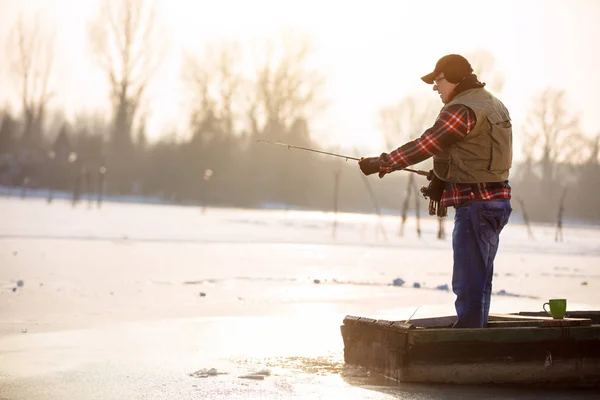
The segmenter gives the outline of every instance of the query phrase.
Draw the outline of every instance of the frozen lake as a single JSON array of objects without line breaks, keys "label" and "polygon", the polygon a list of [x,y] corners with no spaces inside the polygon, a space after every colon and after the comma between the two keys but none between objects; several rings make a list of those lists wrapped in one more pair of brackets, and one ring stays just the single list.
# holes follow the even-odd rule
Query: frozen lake
[{"label": "frozen lake", "polygon": [[[364,371],[344,366],[339,326],[346,314],[401,320],[407,318],[419,307],[415,318],[453,314],[454,295],[442,287],[451,285],[451,219],[446,221],[447,240],[437,240],[437,219],[421,220],[422,238],[416,237],[414,217],[408,220],[403,237],[398,236],[400,217],[291,211],[267,211],[208,208],[205,213],[194,207],[107,203],[100,210],[83,203],[73,209],[68,201],[56,200],[50,205],[43,199],[0,198],[0,399],[184,399],[275,398],[438,399],[483,397],[488,398],[588,398],[589,392],[543,392],[512,389],[395,385],[366,376]],[[534,224],[532,241],[523,225],[513,220],[503,232],[496,264],[491,312],[540,311],[547,298],[567,297],[569,310],[600,309],[600,227],[565,226],[563,242],[554,243],[555,227]],[[238,376],[265,369],[271,373],[262,380],[247,380]],[[206,377],[189,376],[192,372],[214,368],[220,373]],[[406,282],[400,287],[391,284],[398,277]],[[338,229],[333,237],[334,220]]]}]

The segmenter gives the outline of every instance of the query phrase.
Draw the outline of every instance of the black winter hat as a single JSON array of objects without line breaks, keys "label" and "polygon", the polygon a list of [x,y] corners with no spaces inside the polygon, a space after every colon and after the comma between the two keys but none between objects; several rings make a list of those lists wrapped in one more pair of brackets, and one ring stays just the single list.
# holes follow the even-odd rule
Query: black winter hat
[{"label": "black winter hat", "polygon": [[435,67],[434,71],[422,77],[421,79],[428,84],[433,84],[435,77],[440,74],[443,73],[446,80],[452,83],[458,83],[464,78],[472,73],[473,69],[467,59],[460,55],[456,54],[449,54],[439,59]]}]

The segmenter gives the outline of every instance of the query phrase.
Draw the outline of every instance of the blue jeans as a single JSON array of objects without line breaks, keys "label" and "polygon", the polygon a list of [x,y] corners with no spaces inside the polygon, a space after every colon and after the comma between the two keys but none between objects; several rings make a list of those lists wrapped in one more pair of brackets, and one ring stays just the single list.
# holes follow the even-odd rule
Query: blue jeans
[{"label": "blue jeans", "polygon": [[456,295],[455,307],[458,319],[454,328],[482,328],[487,326],[494,269],[493,264],[498,249],[500,233],[508,221],[512,210],[510,200],[506,199],[474,202],[456,209],[453,236],[453,251],[454,261],[452,283],[453,291]]}]

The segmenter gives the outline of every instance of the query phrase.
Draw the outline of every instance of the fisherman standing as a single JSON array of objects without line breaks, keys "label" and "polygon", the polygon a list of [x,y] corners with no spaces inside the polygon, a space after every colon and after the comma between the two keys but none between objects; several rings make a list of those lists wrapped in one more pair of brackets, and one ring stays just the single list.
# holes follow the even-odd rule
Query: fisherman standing
[{"label": "fisherman standing", "polygon": [[442,217],[447,215],[447,206],[455,207],[455,218],[453,234],[453,268],[452,287],[456,297],[455,306],[458,318],[454,328],[481,328],[487,326],[494,269],[494,259],[498,249],[500,233],[508,221],[512,210],[510,201],[511,189],[508,183],[509,172],[512,162],[512,127],[509,113],[503,103],[484,88],[485,84],[479,81],[468,61],[460,55],[451,54],[440,58],[432,72],[420,78],[428,84],[433,84],[433,90],[438,93],[444,105],[434,124],[417,139],[407,143],[389,153],[383,153],[378,157],[360,158],[359,167],[365,175],[378,173],[380,178],[393,171],[402,170],[433,156],[433,170],[429,177],[431,181],[428,187],[421,190],[430,200],[429,214]]}]

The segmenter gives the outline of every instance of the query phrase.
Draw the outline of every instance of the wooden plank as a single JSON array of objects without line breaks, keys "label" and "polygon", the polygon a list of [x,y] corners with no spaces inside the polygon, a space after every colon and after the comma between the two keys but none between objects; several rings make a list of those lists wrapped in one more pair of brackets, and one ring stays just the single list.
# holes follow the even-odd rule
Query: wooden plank
[{"label": "wooden plank", "polygon": [[408,332],[408,341],[409,345],[443,342],[445,343],[458,342],[479,342],[502,343],[532,343],[548,341],[559,341],[567,339],[572,340],[600,340],[600,325],[593,325],[591,326],[569,327],[549,327],[542,329],[538,327],[512,327],[492,329],[487,328],[475,329],[416,329]]},{"label": "wooden plank", "polygon": [[564,319],[556,319],[544,320],[542,323],[542,327],[566,327],[587,326],[593,325],[591,319],[581,318],[566,318]]},{"label": "wooden plank", "polygon": [[520,321],[535,320],[541,320],[539,321],[554,319],[549,316],[528,316],[513,314],[508,314],[490,313],[489,316],[489,320],[516,320]]},{"label": "wooden plank", "polygon": [[[534,342],[561,340],[564,336],[563,329],[594,329],[594,327],[560,328],[556,327],[551,327],[543,329],[536,327],[507,327],[509,328],[495,329],[482,328],[478,329],[420,329],[409,331],[409,344],[414,345],[426,343],[447,342],[483,342],[504,343],[523,342],[536,343]],[[600,332],[600,327],[595,329]]]},{"label": "wooden plank", "polygon": [[372,318],[364,317],[359,317],[358,321],[356,322],[359,324],[366,325],[373,324],[376,320]]},{"label": "wooden plank", "polygon": [[376,320],[374,323],[374,325],[378,328],[383,329],[387,329],[394,323],[393,321],[383,320]]},{"label": "wooden plank", "polygon": [[410,346],[409,351],[411,363],[421,363],[438,364],[442,363],[473,364],[502,360],[507,363],[514,363],[543,360],[549,351],[556,362],[569,359],[573,360],[583,357],[590,357],[600,360],[600,342],[593,340],[580,341],[576,340],[563,339],[554,341],[528,342],[524,343],[519,341],[501,343],[497,342],[431,342],[418,345]]},{"label": "wooden plank", "polygon": [[[436,383],[469,384],[507,384],[518,386],[570,388],[600,388],[600,359],[584,359],[566,360],[560,363],[554,363],[548,368],[544,362],[535,361],[520,363],[508,363],[500,361],[490,361],[486,363],[466,364],[456,364],[452,362],[437,365],[423,364],[412,364],[404,369],[400,375],[402,382]],[[394,377],[388,371],[382,368],[384,375]]]},{"label": "wooden plank", "polygon": [[539,321],[542,327],[558,327],[581,326],[589,326],[593,324],[590,318],[575,318],[553,319],[552,317],[528,316],[509,314],[490,314],[489,318],[489,322],[502,321],[518,321],[522,322],[529,321]]},{"label": "wooden plank", "polygon": [[344,359],[346,363],[360,365],[370,368],[382,365],[393,366],[394,369],[398,369],[400,364],[404,363],[403,358],[406,353],[406,333],[387,328],[385,324],[375,324],[354,325],[350,324],[341,326],[341,332],[344,345]]},{"label": "wooden plank", "polygon": [[541,327],[543,322],[544,321],[489,321],[487,328],[497,328],[518,327]]},{"label": "wooden plank", "polygon": [[[600,324],[600,311],[596,310],[578,311],[580,310],[572,311],[567,310],[566,315],[567,318],[588,318],[592,320],[592,324]],[[544,311],[532,312],[528,312],[522,311],[518,313],[518,315],[529,316],[537,316],[548,317],[547,313]]]},{"label": "wooden plank", "polygon": [[390,327],[390,329],[395,331],[402,332],[406,332],[413,329],[416,329],[416,326],[410,323],[406,324],[402,321],[395,321]]},{"label": "wooden plank", "polygon": [[443,316],[441,317],[428,318],[424,318],[414,319],[410,320],[410,323],[418,327],[425,328],[433,328],[437,327],[442,328],[448,328],[452,326],[457,320],[457,316]]},{"label": "wooden plank", "polygon": [[405,325],[404,321],[393,321],[380,319],[378,320],[370,318],[347,315],[343,321],[343,326],[351,326],[356,327],[362,329],[376,329],[388,331],[402,332],[406,332],[409,330],[416,329],[416,327],[410,323]]},{"label": "wooden plank", "polygon": [[357,323],[360,319],[360,317],[358,316],[347,315],[344,319],[343,322],[344,325],[356,325]]},{"label": "wooden plank", "polygon": [[574,320],[570,319],[566,319],[562,320],[526,320],[518,321],[520,320],[512,321],[488,321],[488,328],[495,328],[518,327],[567,327],[584,326],[588,326],[592,325],[591,320],[585,319],[578,319]]}]

